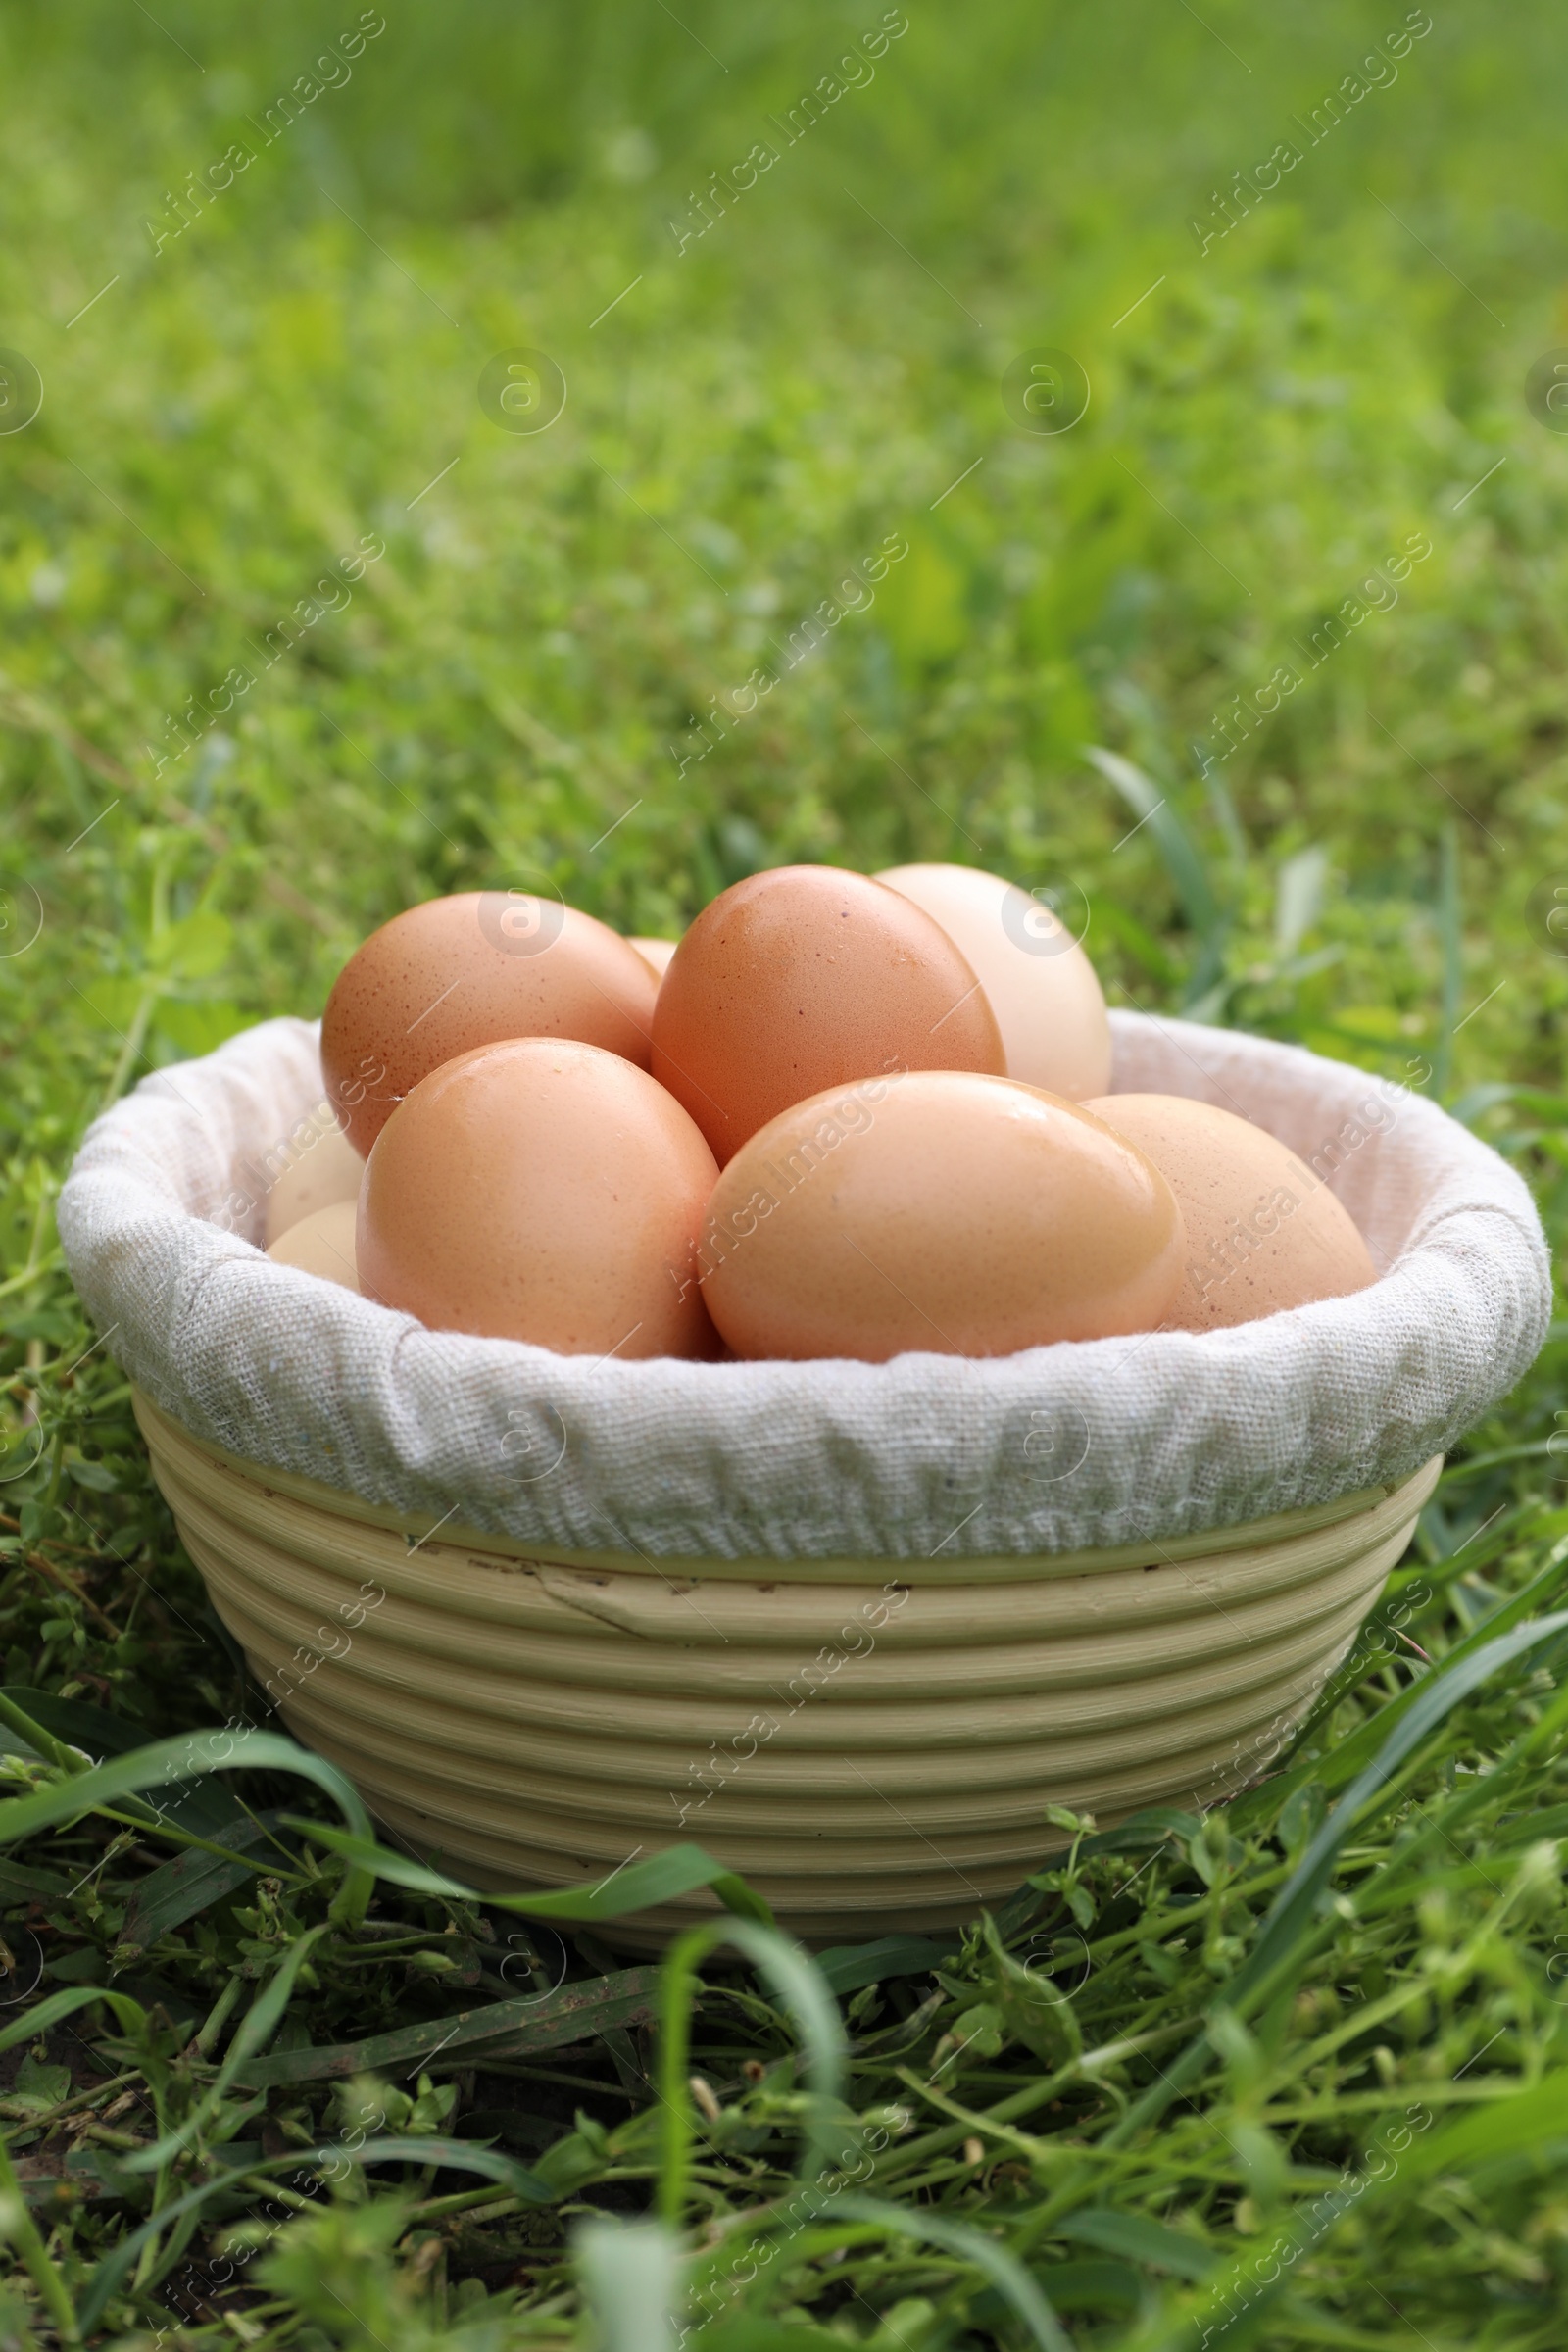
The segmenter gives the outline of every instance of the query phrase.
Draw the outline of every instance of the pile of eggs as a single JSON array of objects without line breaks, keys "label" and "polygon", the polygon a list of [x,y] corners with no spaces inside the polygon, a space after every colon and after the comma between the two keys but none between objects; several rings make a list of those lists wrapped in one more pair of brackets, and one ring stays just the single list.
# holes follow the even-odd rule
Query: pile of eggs
[{"label": "pile of eggs", "polygon": [[1109,1094],[1111,1043],[1102,993],[1084,950],[1034,896],[974,869],[925,863],[868,876],[826,866],[780,867],[743,879],[709,905],[678,943],[624,939],[588,914],[519,891],[463,894],[416,906],[372,933],[338,975],[321,1023],[322,1074],[341,1124],[286,1173],[268,1200],[268,1254],[445,1329],[596,1357],[888,1358],[912,1349],[990,1357],[1040,1345],[1170,1328],[1202,1332],[1362,1288],[1375,1274],[1363,1241],[1341,1203],[1281,1143],[1236,1114],[1181,1097]]}]

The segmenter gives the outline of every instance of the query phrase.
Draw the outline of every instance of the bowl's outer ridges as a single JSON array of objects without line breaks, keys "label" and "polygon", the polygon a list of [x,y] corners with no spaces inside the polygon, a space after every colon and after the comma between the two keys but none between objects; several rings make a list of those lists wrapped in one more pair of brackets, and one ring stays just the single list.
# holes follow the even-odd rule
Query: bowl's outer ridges
[{"label": "bowl's outer ridges", "polygon": [[[137,1398],[155,1471],[217,1607],[294,1734],[343,1766],[392,1834],[483,1887],[548,1886],[601,1878],[638,1852],[693,1838],[748,1878],[793,1931],[814,1940],[954,1926],[1008,1894],[1059,1840],[1043,1819],[1048,1803],[1093,1811],[1103,1827],[1151,1803],[1202,1807],[1262,1773],[1343,1656],[1403,1547],[1442,1463],[1331,1516],[1320,1509],[1223,1534],[1210,1553],[1157,1544],[1142,1554],[960,1563],[845,1562],[663,1563],[612,1558],[532,1560],[518,1548],[407,1530],[220,1454]],[[618,1925],[621,1942],[652,1944],[712,1904],[704,1893]]]}]

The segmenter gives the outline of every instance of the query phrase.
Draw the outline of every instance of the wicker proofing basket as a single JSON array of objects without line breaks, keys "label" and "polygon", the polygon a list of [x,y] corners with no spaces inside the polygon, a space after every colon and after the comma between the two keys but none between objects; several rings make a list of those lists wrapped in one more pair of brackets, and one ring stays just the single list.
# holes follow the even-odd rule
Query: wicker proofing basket
[{"label": "wicker proofing basket", "polygon": [[[1201,1537],[1096,1552],[956,1561],[663,1562],[632,1555],[544,1554],[447,1526],[429,1532],[320,1484],[237,1461],[136,1398],[157,1478],[219,1611],[296,1736],[342,1766],[397,1838],[481,1886],[547,1886],[608,1876],[637,1853],[693,1838],[747,1877],[796,1934],[819,1942],[904,1929],[950,1929],[1013,1889],[1051,1847],[1047,1804],[1093,1810],[1105,1824],[1147,1804],[1212,1802],[1259,1773],[1350,1645],[1437,1478],[1438,1459],[1401,1485]],[[622,1940],[656,1941],[710,1904],[702,1894],[631,1922]]]}]

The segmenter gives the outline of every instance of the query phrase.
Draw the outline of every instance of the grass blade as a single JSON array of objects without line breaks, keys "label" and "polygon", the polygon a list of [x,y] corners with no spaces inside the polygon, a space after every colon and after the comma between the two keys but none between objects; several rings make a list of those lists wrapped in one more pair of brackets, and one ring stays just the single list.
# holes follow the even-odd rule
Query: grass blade
[{"label": "grass blade", "polygon": [[199,2135],[246,2060],[258,2053],[279,2025],[290,2000],[299,1972],[325,1931],[324,1924],[307,1931],[291,1944],[282,1961],[240,2023],[214,2082],[202,2100],[173,2132],[125,2158],[122,2169],[130,2174],[157,2171]]},{"label": "grass blade", "polygon": [[793,2017],[805,2046],[806,2072],[813,2106],[797,2176],[805,2187],[813,2187],[823,2165],[830,2162],[846,2055],[843,2028],[836,2001],[814,1961],[804,1949],[773,1927],[739,1919],[700,1925],[679,1937],[666,1959],[662,1993],[661,2093],[663,2110],[660,2214],[668,2227],[678,2228],[684,2208],[692,2128],[688,2063],[690,2022],[699,1960],[721,1943],[734,1943],[772,1984]]},{"label": "grass blade", "polygon": [[[1214,2005],[1245,2015],[1266,1999],[1308,1930],[1339,1854],[1364,1807],[1432,1730],[1497,1672],[1568,1629],[1568,1612],[1521,1625],[1437,1672],[1384,1714],[1401,1710],[1376,1754],[1318,1830],[1269,1910],[1250,1952],[1226,1984]],[[1106,2135],[1105,2145],[1120,2145],[1156,2119],[1204,2067],[1213,2047],[1205,2029]]]},{"label": "grass blade", "polygon": [[128,2033],[144,2030],[148,2022],[144,2008],[128,1995],[99,1987],[76,1986],[54,1993],[23,2013],[0,2030],[0,2053],[43,2034],[82,2008],[101,2001],[111,2005],[122,2028]]},{"label": "grass blade", "polygon": [[864,1943],[831,1947],[815,1954],[815,1964],[826,1984],[835,1995],[856,1991],[867,1984],[901,1977],[928,1975],[954,1955],[956,1947],[952,1940],[941,1944],[926,1937],[909,1935],[894,1935]]},{"label": "grass blade", "polygon": [[994,2239],[973,2229],[933,2212],[897,2206],[877,2198],[850,2194],[835,2201],[835,2213],[871,2224],[890,2235],[938,2246],[980,2271],[1011,2306],[1041,2352],[1073,2352],[1072,2344],[1035,2279],[1017,2259]]},{"label": "grass blade", "polygon": [[621,1917],[703,1887],[710,1887],[727,1909],[764,1925],[772,1919],[766,1904],[737,1875],[694,1843],[681,1843],[613,1872],[593,1886],[516,1894],[480,1893],[411,1858],[378,1846],[368,1835],[340,1832],[306,1818],[286,1818],[286,1825],[305,1831],[316,1840],[368,1873],[413,1891],[501,1908],[529,1916],[585,1923]]},{"label": "grass blade", "polygon": [[279,1735],[258,1731],[206,1733],[150,1743],[39,1789],[28,1796],[0,1803],[0,1844],[13,1843],[71,1821],[125,1795],[165,1788],[204,1774],[238,1769],[279,1769],[313,1781],[335,1801],[353,1830],[368,1837],[369,1819],[356,1790],[336,1766]]},{"label": "grass blade", "polygon": [[[251,1878],[279,1868],[277,1850],[268,1834],[277,1827],[279,1815],[270,1813],[257,1817],[236,1816],[226,1827],[220,1841],[234,1851],[232,1860],[202,1849],[187,1850],[163,1864],[138,1883],[122,1929],[121,1946],[145,1949],[165,1935],[234,1892]],[[250,1859],[241,1849],[265,1844],[263,1852]]]},{"label": "grass blade", "polygon": [[[1329,1755],[1312,1763],[1296,1766],[1266,1785],[1276,1804],[1302,1781],[1318,1780],[1329,1792],[1352,1780],[1378,1753],[1393,1726],[1417,1705],[1423,1692],[1432,1688],[1432,1673],[1414,1682],[1338,1744]],[[1568,1554],[1548,1560],[1547,1566],[1446,1652],[1436,1674],[1443,1677],[1481,1653],[1492,1642],[1533,1615],[1543,1602],[1554,1597],[1568,1577]],[[1238,1817],[1247,1818],[1248,1799],[1238,1800]]]},{"label": "grass blade", "polygon": [[1213,2274],[1220,2256],[1185,2231],[1179,2230],[1142,2215],[1122,2213],[1108,2208],[1090,2208],[1065,2217],[1053,2228],[1061,2236],[1142,2265],[1156,2266],[1188,2279],[1201,2280]]},{"label": "grass blade", "polygon": [[626,2224],[607,2219],[584,2222],[574,2233],[573,2244],[576,2265],[586,2300],[596,2321],[598,2352],[675,2352],[680,2287],[681,2254],[676,2234],[656,2223]]},{"label": "grass blade", "polygon": [[79,2345],[81,2337],[68,2288],[31,2215],[13,2167],[4,2134],[0,2132],[0,2235],[16,2247],[64,2346]]},{"label": "grass blade", "polygon": [[248,2088],[262,2088],[396,2069],[406,2071],[440,2054],[481,2050],[484,2057],[516,2056],[564,2045],[597,2032],[647,2022],[654,2016],[659,1970],[651,1965],[566,1986],[546,1997],[524,1996],[428,2021],[356,2042],[284,2051],[250,2059],[237,2070],[237,2080]]},{"label": "grass blade", "polygon": [[1101,746],[1084,746],[1083,755],[1122,797],[1142,827],[1146,825],[1156,846],[1199,947],[1198,963],[1186,987],[1189,1000],[1200,995],[1221,970],[1229,922],[1200,857],[1166,795],[1134,762]]}]

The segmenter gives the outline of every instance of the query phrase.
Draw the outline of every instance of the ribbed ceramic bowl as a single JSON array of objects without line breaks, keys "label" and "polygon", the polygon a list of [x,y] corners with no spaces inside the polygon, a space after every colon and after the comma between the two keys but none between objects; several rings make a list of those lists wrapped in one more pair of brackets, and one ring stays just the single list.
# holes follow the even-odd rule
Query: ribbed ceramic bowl
[{"label": "ribbed ceramic bowl", "polygon": [[[1145,1805],[1209,1803],[1260,1773],[1341,1659],[1403,1547],[1442,1464],[1436,1459],[1404,1484],[1199,1538],[1074,1554],[950,1561],[658,1561],[635,1554],[540,1554],[450,1524],[421,1528],[322,1485],[236,1461],[137,1397],[156,1475],[219,1612],[296,1737],[339,1764],[399,1839],[480,1886],[542,1887],[596,1879],[677,1838],[697,1840],[750,1880],[793,1932],[816,1942],[956,1925],[1014,1889],[1057,1839],[1044,1819],[1052,1802],[1093,1811],[1103,1825]],[[628,1922],[628,1940],[658,1938],[711,1905],[703,1894]]]}]

